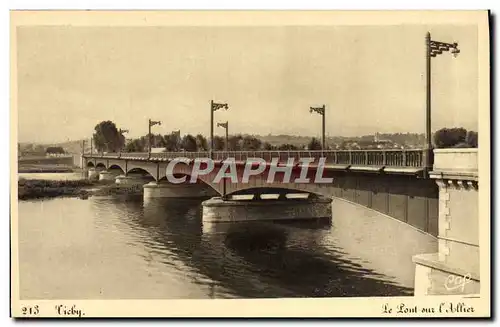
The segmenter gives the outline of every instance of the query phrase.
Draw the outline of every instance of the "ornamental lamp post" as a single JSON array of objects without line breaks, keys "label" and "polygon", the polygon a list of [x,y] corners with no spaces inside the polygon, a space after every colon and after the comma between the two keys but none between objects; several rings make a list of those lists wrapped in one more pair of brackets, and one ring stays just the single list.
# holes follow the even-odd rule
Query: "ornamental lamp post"
[{"label": "ornamental lamp post", "polygon": [[151,154],[152,143],[151,138],[152,138],[151,131],[151,127],[155,125],[161,125],[161,121],[153,121],[150,119],[149,118],[148,131],[148,158],[150,158]]},{"label": "ornamental lamp post", "polygon": [[213,159],[213,155],[214,141],[213,139],[214,135],[214,112],[220,109],[224,109],[228,111],[229,107],[227,103],[216,103],[212,100],[211,99],[210,118],[210,158]]},{"label": "ornamental lamp post", "polygon": [[310,107],[310,113],[316,112],[322,116],[322,149],[325,150],[325,121],[326,109],[326,105],[321,106],[323,107]]},{"label": "ornamental lamp post", "polygon": [[[228,146],[228,121],[224,122],[226,123],[217,123],[217,127],[221,127],[225,129],[225,151],[228,151],[229,147]],[[226,178],[223,178],[223,194],[222,199],[225,200],[226,200],[227,196],[226,195]]]},{"label": "ornamental lamp post", "polygon": [[229,150],[228,141],[228,121],[224,122],[226,123],[217,123],[217,127],[221,127],[225,129],[225,151],[227,151]]},{"label": "ornamental lamp post", "polygon": [[[82,170],[84,168],[84,164],[85,148],[85,139],[83,139],[82,142],[82,148],[81,165]],[[18,156],[20,155],[19,146],[18,148]]]},{"label": "ornamental lamp post", "polygon": [[445,52],[450,51],[455,58],[461,52],[458,48],[458,43],[448,43],[432,40],[431,37],[430,32],[427,32],[425,39],[426,51],[426,123],[426,130],[425,137],[426,135],[425,158],[425,164],[424,177],[428,177],[429,172],[433,163],[432,156],[432,142],[431,119],[431,59]]},{"label": "ornamental lamp post", "polygon": [[[130,130],[122,129],[120,127],[119,132],[120,133],[118,134],[123,135],[123,133],[128,133],[129,131]],[[123,146],[121,147],[120,148],[119,153],[119,157],[121,157],[121,154]]]},{"label": "ornamental lamp post", "polygon": [[175,151],[178,151],[180,146],[181,140],[181,134],[180,130],[176,130],[178,131],[173,131],[172,130],[171,135],[177,136],[176,137]]}]

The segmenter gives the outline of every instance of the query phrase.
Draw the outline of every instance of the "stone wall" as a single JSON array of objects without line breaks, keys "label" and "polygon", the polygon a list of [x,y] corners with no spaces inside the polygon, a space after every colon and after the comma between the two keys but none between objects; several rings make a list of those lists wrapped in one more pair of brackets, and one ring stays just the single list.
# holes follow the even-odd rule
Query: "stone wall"
[{"label": "stone wall", "polygon": [[435,156],[436,160],[434,168],[430,175],[439,187],[439,226],[438,239],[439,245],[438,252],[418,255],[413,258],[416,264],[416,281],[415,286],[416,294],[478,294],[480,284],[479,209],[477,158],[477,149],[446,149],[444,150],[436,150]]}]

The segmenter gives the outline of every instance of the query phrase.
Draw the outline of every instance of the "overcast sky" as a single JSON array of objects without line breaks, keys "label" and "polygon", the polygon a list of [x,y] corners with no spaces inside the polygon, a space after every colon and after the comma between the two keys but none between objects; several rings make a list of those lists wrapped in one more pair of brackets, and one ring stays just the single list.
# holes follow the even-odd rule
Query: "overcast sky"
[{"label": "overcast sky", "polygon": [[[146,135],[148,118],[162,121],[162,125],[153,127],[153,132],[164,134],[180,129],[182,134],[189,133],[209,135],[210,99],[229,103],[230,110],[215,112],[215,122],[229,120],[230,133],[321,135],[321,116],[309,113],[308,107],[327,104],[326,134],[350,136],[386,132],[425,132],[425,32],[430,29],[433,39],[446,42],[458,41],[461,52],[457,59],[447,53],[432,59],[433,107],[433,129],[457,126],[477,130],[478,110],[477,26],[448,26],[400,25],[396,26],[240,27],[69,27],[19,27],[17,33],[19,142],[56,142],[90,137],[96,124],[103,120],[112,120],[119,128],[130,129],[129,138]],[[215,128],[217,134],[224,135],[223,129]]]}]

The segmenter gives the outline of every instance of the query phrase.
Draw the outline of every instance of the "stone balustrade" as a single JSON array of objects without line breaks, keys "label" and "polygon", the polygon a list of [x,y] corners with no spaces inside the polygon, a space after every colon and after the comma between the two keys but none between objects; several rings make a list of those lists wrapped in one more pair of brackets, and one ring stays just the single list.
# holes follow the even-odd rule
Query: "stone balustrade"
[{"label": "stone balustrade", "polygon": [[[227,158],[233,158],[237,161],[245,161],[250,158],[261,158],[269,162],[274,158],[278,158],[280,162],[285,162],[290,158],[297,160],[301,158],[325,158],[325,163],[332,165],[352,165],[386,167],[409,167],[420,168],[424,166],[424,157],[425,151],[421,149],[412,149],[398,150],[391,149],[389,150],[343,150],[309,151],[305,150],[297,151],[216,151],[212,153],[213,160],[223,160]],[[153,161],[160,160],[166,160],[183,157],[192,159],[199,158],[206,158],[210,157],[210,152],[185,152],[145,153],[121,153],[83,154],[87,158],[109,158],[118,159],[149,160]]]}]

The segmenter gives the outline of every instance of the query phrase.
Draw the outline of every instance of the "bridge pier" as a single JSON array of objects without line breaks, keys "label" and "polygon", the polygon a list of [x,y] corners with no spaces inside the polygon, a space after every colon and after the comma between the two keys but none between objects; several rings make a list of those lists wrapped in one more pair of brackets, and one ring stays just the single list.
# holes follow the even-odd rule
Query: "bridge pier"
[{"label": "bridge pier", "polygon": [[415,278],[415,295],[479,294],[480,289],[479,254],[479,205],[477,163],[477,149],[447,149],[445,150],[435,150],[435,156],[434,171],[430,172],[430,177],[435,179],[439,187],[439,215],[438,252],[414,256],[412,260],[416,263]]},{"label": "bridge pier", "polygon": [[99,174],[99,180],[106,181],[112,180],[115,181],[115,180],[118,175],[117,173],[108,171],[101,171]]},{"label": "bridge pier", "polygon": [[100,173],[101,173],[103,169],[101,168],[89,168],[87,177],[89,180],[93,180],[100,179]]},{"label": "bridge pier", "polygon": [[161,181],[159,182],[153,181],[143,186],[144,190],[144,198],[197,198],[208,197],[217,195],[217,193],[212,189],[209,186],[197,184],[174,184],[166,182]]},{"label": "bridge pier", "polygon": [[203,210],[203,223],[237,222],[270,220],[290,220],[332,218],[332,198],[320,197],[312,199],[261,200],[256,201],[252,200],[224,200],[220,197],[215,197],[202,202]]},{"label": "bridge pier", "polygon": [[137,185],[142,185],[146,184],[149,180],[140,175],[126,174],[128,175],[120,175],[116,176],[115,181],[116,185],[132,186]]},{"label": "bridge pier", "polygon": [[89,168],[87,173],[87,177],[90,181],[91,180],[98,178],[98,173],[95,168]]}]

